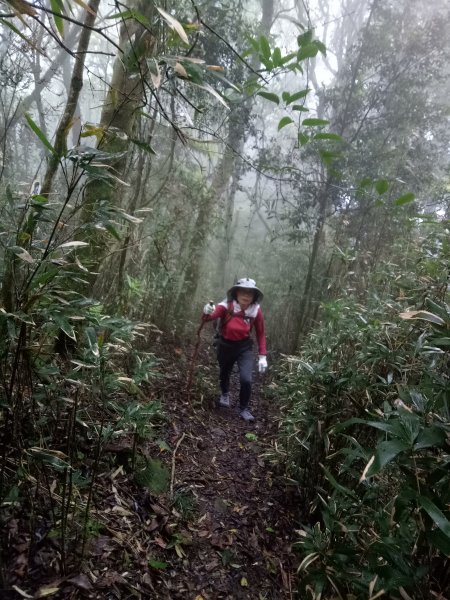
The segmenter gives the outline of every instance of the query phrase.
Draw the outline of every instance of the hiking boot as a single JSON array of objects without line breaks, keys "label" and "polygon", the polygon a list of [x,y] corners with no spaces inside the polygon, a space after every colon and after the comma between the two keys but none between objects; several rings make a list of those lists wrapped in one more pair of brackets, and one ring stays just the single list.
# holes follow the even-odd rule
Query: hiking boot
[{"label": "hiking boot", "polygon": [[224,393],[226,394],[222,394],[219,399],[219,405],[223,407],[230,407],[230,398],[229,393]]},{"label": "hiking boot", "polygon": [[240,413],[241,418],[245,421],[248,422],[250,422],[255,420],[255,418],[247,408],[245,409],[243,409]]}]

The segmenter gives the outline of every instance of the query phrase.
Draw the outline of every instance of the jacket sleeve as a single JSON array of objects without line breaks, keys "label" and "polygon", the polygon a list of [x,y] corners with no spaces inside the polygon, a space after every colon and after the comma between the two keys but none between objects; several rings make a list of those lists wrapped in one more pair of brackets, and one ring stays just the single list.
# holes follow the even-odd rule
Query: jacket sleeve
[{"label": "jacket sleeve", "polygon": [[264,318],[261,309],[259,309],[256,317],[254,323],[255,330],[258,347],[258,355],[267,355],[266,347],[266,343],[265,330]]},{"label": "jacket sleeve", "polygon": [[227,308],[221,304],[217,305],[213,313],[209,315],[202,313],[202,320],[205,321],[211,321],[216,319],[225,317],[227,312]]}]

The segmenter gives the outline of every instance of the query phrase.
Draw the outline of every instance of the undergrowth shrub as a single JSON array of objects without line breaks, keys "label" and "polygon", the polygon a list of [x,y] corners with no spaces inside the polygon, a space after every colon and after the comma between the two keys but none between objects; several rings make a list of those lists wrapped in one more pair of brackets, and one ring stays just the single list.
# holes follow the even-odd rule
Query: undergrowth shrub
[{"label": "undergrowth shrub", "polygon": [[[0,200],[1,266],[0,349],[0,528],[1,565],[8,565],[8,524],[19,522],[29,545],[38,537],[42,545],[48,539],[57,548],[58,564],[56,571],[63,573],[83,562],[87,541],[93,534],[95,497],[102,485],[101,473],[110,468],[108,452],[127,451],[129,469],[142,470],[138,444],[151,437],[162,416],[161,406],[155,398],[148,399],[144,392],[146,385],[162,375],[158,358],[144,348],[150,325],[134,322],[124,316],[107,313],[102,304],[89,296],[93,274],[80,260],[77,250],[89,248],[89,243],[75,239],[80,233],[73,224],[80,208],[75,198],[81,198],[79,180],[90,171],[88,162],[82,168],[77,164],[72,170],[66,169],[68,187],[66,197],[56,195],[53,202],[38,193],[25,197],[8,189]],[[4,566],[0,571],[3,587],[10,575]],[[32,557],[31,545],[26,551]]]},{"label": "undergrowth shrub", "polygon": [[445,302],[426,299],[422,311],[407,311],[406,298],[384,296],[383,301],[374,295],[364,305],[349,297],[324,305],[323,321],[308,338],[300,355],[284,357],[275,390],[285,403],[282,436],[286,474],[298,483],[302,502],[296,550],[300,553],[299,586],[302,598],[377,598],[383,596],[408,599],[430,598],[430,589],[437,598],[450,585],[450,460],[449,449],[450,433],[448,359],[450,308]]}]

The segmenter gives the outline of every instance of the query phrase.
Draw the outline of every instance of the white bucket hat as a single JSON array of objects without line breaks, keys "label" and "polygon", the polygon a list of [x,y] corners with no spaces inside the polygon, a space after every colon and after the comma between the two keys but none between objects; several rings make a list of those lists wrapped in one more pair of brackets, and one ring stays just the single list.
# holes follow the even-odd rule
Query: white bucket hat
[{"label": "white bucket hat", "polygon": [[255,295],[254,302],[261,302],[263,298],[263,294],[261,290],[256,286],[256,282],[252,279],[247,277],[248,278],[242,278],[237,281],[227,292],[227,298],[230,300],[235,298],[236,290],[240,288],[243,289],[248,289],[254,291]]}]

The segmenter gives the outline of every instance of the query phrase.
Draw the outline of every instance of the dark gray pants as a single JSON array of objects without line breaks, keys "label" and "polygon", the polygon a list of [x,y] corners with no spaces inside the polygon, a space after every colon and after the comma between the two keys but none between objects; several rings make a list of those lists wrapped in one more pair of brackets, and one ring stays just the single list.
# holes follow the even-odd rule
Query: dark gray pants
[{"label": "dark gray pants", "polygon": [[248,408],[251,394],[252,382],[252,374],[254,358],[252,349],[253,343],[250,338],[240,341],[231,341],[220,338],[217,347],[217,354],[220,370],[219,378],[222,394],[229,393],[230,379],[234,364],[237,362],[240,376],[240,391],[239,398],[241,410]]}]

